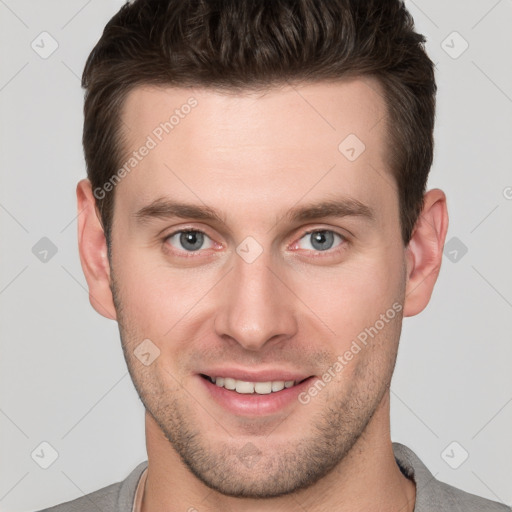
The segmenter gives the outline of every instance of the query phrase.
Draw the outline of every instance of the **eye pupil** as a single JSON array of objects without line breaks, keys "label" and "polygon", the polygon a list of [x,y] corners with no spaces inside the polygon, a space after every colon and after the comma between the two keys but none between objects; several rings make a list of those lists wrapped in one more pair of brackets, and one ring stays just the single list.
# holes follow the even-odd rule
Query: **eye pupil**
[{"label": "eye pupil", "polygon": [[180,242],[183,247],[188,250],[193,251],[199,250],[203,244],[204,240],[204,236],[202,233],[195,231],[190,231],[181,233],[180,238]]},{"label": "eye pupil", "polygon": [[334,234],[329,231],[318,231],[311,234],[312,246],[317,250],[327,250],[331,248],[334,242]]}]

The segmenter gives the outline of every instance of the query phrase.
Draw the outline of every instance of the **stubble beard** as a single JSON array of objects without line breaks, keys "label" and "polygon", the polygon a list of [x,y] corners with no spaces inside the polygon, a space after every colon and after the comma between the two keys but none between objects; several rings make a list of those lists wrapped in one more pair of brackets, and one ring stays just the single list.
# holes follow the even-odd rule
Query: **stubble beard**
[{"label": "stubble beard", "polygon": [[[165,384],[160,375],[153,370],[158,366],[143,367],[133,353],[133,349],[140,340],[136,327],[130,325],[112,272],[111,285],[124,355],[135,388],[144,406],[183,463],[200,482],[223,495],[240,498],[265,499],[288,495],[312,486],[331,472],[345,459],[358,440],[363,439],[368,425],[389,389],[396,358],[401,326],[401,314],[395,318],[387,340],[380,341],[384,345],[393,344],[393,350],[387,346],[385,369],[375,373],[374,368],[380,368],[375,362],[382,354],[375,353],[362,361],[355,370],[352,378],[341,392],[333,383],[326,386],[318,397],[324,408],[313,416],[306,436],[292,441],[272,442],[272,433],[267,436],[253,436],[251,441],[240,439],[235,435],[226,434],[227,442],[209,438],[207,430],[195,427],[208,423],[222,425],[222,418],[211,417],[179,383]],[[294,421],[300,421],[302,411],[307,415],[307,406],[299,404],[292,412],[293,418],[283,420],[291,429]],[[195,419],[194,408],[204,417]],[[364,350],[376,352],[375,347],[370,346]],[[218,428],[224,433],[230,428]],[[282,426],[277,424],[275,432]]]}]

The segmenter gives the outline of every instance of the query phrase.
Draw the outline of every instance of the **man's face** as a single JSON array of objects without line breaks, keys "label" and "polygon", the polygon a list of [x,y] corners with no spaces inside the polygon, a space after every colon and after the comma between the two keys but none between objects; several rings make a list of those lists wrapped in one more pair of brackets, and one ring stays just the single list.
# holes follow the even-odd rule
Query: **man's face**
[{"label": "man's face", "polygon": [[[406,280],[404,249],[401,238],[397,189],[387,165],[389,146],[386,130],[385,105],[377,83],[366,79],[274,89],[266,93],[223,94],[202,89],[137,88],[128,95],[123,114],[127,162],[132,151],[140,151],[137,161],[115,189],[111,268],[116,308],[125,355],[135,386],[148,412],[148,435],[165,438],[192,472],[205,484],[229,496],[270,497],[307,487],[328,474],[357,442],[365,443],[364,431],[383,436],[388,427],[386,401],[400,334]],[[288,380],[285,376],[313,377],[298,387],[261,395],[240,393],[215,386],[201,375],[229,377],[237,371],[255,374],[269,370],[284,378],[254,380]],[[324,202],[350,202],[349,206],[366,205],[366,213],[323,211],[320,217],[290,215]],[[179,217],[166,201],[216,211],[218,218],[197,218],[190,209]],[[161,127],[177,110],[170,130]],[[330,370],[331,379],[322,377]]]}]

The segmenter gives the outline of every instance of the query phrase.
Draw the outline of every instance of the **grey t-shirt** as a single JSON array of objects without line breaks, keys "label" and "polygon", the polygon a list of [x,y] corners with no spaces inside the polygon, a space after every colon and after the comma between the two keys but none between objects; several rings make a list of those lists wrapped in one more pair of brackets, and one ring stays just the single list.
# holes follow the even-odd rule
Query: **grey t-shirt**
[{"label": "grey t-shirt", "polygon": [[[416,485],[416,500],[414,512],[512,512],[511,507],[470,494],[437,480],[411,449],[399,443],[393,443],[393,447],[395,458],[403,474],[414,481]],[[125,480],[108,486],[84,496],[37,512],[131,512],[138,482],[147,465],[147,461],[139,464],[128,476]]]}]

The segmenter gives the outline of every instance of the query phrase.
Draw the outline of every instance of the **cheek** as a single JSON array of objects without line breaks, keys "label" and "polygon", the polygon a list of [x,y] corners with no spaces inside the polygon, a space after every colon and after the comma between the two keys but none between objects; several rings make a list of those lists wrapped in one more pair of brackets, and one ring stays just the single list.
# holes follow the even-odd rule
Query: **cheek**
[{"label": "cheek", "polygon": [[195,315],[201,298],[205,296],[215,282],[215,273],[197,269],[174,269],[148,254],[140,253],[124,257],[116,266],[116,281],[124,312],[124,318],[135,332],[140,336],[154,339],[156,343],[178,331]]},{"label": "cheek", "polygon": [[317,319],[318,324],[318,318],[334,333],[338,344],[348,343],[363,330],[376,322],[396,302],[401,300],[400,288],[401,276],[400,271],[401,267],[394,254],[385,254],[381,252],[377,254],[369,254],[355,258],[335,268],[327,269],[312,268],[305,272],[295,275],[295,281],[290,285],[302,299]]}]

